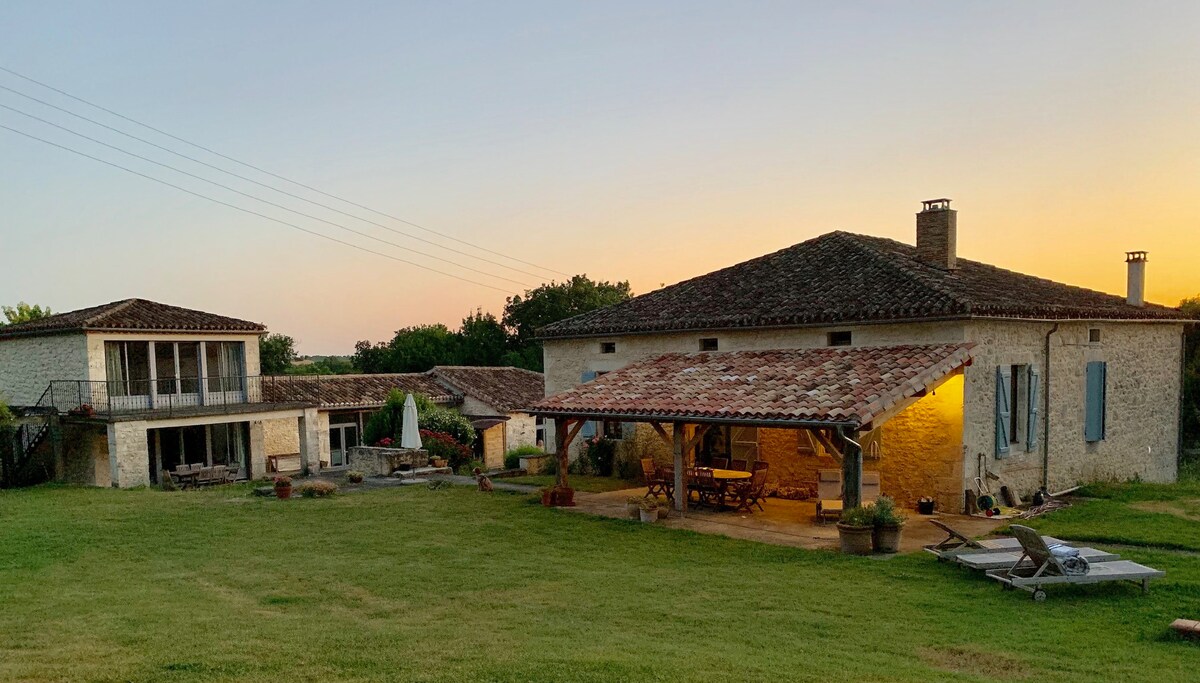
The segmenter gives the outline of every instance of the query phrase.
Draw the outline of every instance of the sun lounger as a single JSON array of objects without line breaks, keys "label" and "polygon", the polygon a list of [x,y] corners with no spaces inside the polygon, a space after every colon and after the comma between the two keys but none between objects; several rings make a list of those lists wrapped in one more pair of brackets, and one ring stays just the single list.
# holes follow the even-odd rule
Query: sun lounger
[{"label": "sun lounger", "polygon": [[818,470],[818,498],[816,510],[817,521],[824,522],[829,518],[840,519],[843,508],[842,495],[843,491],[841,470]]},{"label": "sun lounger", "polygon": [[[947,537],[938,543],[924,546],[925,550],[944,560],[950,560],[961,554],[999,553],[1020,552],[1022,548],[1019,540],[1013,537],[977,540],[969,538],[941,521],[934,519],[928,519],[929,523],[947,533]],[[1071,545],[1067,542],[1046,535],[1043,539],[1047,545]]]},{"label": "sun lounger", "polygon": [[[1000,582],[1006,589],[1017,588],[1031,592],[1034,600],[1040,602],[1047,598],[1044,586],[1058,584],[1087,584],[1114,581],[1130,581],[1140,584],[1144,593],[1148,592],[1150,580],[1163,577],[1165,573],[1128,560],[1121,560],[1085,565],[1087,573],[1074,573],[1068,568],[1069,564],[1051,550],[1036,531],[1028,527],[1013,524],[1011,528],[1022,547],[1023,555],[1012,568],[988,571],[987,575]],[[1023,564],[1026,558],[1031,562],[1027,565]]]},{"label": "sun lounger", "polygon": [[[1021,550],[1009,552],[983,552],[959,554],[952,558],[954,562],[972,570],[983,570],[1006,569],[1012,568],[1019,561],[1024,560],[1023,566],[1032,566],[1032,562],[1026,558]],[[1090,563],[1110,562],[1120,559],[1120,555],[1089,547],[1077,547],[1078,555]]]}]

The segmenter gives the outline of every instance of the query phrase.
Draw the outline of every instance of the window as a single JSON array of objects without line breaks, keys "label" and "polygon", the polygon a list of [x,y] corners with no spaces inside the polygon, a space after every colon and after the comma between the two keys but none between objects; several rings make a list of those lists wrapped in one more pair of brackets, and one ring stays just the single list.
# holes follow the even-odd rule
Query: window
[{"label": "window", "polygon": [[850,346],[852,343],[852,331],[834,331],[827,334],[827,346]]},{"label": "window", "polygon": [[610,439],[623,439],[623,423],[618,421],[606,420],[603,423],[602,437]]},{"label": "window", "polygon": [[1088,332],[1088,339],[1089,343],[1101,343],[1101,330],[1098,328],[1090,328]]},{"label": "window", "polygon": [[702,352],[708,352],[717,351],[719,347],[718,338],[703,338],[699,340],[699,350]]},{"label": "window", "polygon": [[721,425],[711,427],[705,434],[701,442],[699,455],[702,463],[711,463],[714,458],[722,458],[727,460],[740,459],[752,462],[758,459],[758,429],[754,427],[728,426]]},{"label": "window", "polygon": [[545,448],[545,443],[546,427],[544,418],[538,415],[535,419],[535,442],[538,448],[543,449]]},{"label": "window", "polygon": [[1001,458],[1014,450],[1035,451],[1037,444],[1037,428],[1039,408],[1040,375],[1034,366],[1017,364],[998,366],[996,378],[995,417],[995,455]]},{"label": "window", "polygon": [[146,396],[150,395],[149,378],[149,343],[142,341],[106,341],[104,345],[108,396],[113,397],[136,396]]},{"label": "window", "polygon": [[1106,378],[1107,370],[1106,363],[1101,361],[1088,362],[1086,369],[1085,422],[1085,440],[1089,442],[1097,442],[1105,439],[1106,425]]},{"label": "window", "polygon": [[206,342],[205,346],[206,364],[206,373],[210,392],[239,391],[242,387],[242,378],[245,374],[244,365],[244,342]]},{"label": "window", "polygon": [[616,352],[616,342],[600,342],[600,353],[605,354],[611,354]]}]

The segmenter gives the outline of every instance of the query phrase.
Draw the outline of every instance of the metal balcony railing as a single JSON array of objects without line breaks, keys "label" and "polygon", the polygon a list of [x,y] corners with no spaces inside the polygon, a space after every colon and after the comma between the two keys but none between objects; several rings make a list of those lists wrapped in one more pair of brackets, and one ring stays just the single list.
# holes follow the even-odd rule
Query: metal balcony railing
[{"label": "metal balcony railing", "polygon": [[[89,380],[59,380],[51,382],[40,404],[59,413],[83,416],[146,412],[169,414],[207,408],[233,407],[261,403],[310,402],[308,395],[297,395],[279,382],[281,378],[270,376],[229,376],[225,377],[197,377],[93,381]],[[319,383],[315,383],[312,392],[314,399],[319,397]]]}]

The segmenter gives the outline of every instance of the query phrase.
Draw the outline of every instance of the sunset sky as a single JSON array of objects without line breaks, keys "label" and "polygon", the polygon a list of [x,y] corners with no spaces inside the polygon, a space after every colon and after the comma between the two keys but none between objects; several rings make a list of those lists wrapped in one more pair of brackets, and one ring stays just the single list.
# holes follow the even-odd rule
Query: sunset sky
[{"label": "sunset sky", "polygon": [[[383,340],[399,327],[426,322],[457,323],[475,308],[500,313],[506,296],[565,272],[630,281],[638,294],[839,229],[914,241],[914,215],[924,198],[951,197],[959,214],[959,256],[1123,295],[1126,250],[1149,250],[1148,298],[1172,305],[1200,289],[1200,2],[915,2],[895,3],[707,2],[51,3],[10,0],[0,5],[0,65],[251,164],[491,251],[452,242],[239,166],[0,71],[0,84],[220,166],[424,238],[535,274],[521,273],[438,248],[220,174],[0,89],[0,102],[145,156],[400,245],[385,245],[165,170],[0,107],[1,124],[342,240],[498,287],[490,289],[370,254],[221,206],[0,128],[0,303],[34,302],[62,311],[134,296],[246,318],[297,338],[302,353],[349,353],[357,339]],[[453,263],[431,261],[406,249],[435,254]],[[510,262],[490,250],[536,264]]]}]

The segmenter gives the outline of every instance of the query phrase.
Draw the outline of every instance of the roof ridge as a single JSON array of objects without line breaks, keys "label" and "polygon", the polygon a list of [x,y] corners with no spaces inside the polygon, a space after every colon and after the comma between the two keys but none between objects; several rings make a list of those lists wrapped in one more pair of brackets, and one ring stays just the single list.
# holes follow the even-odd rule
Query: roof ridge
[{"label": "roof ridge", "polygon": [[863,251],[873,257],[878,262],[902,274],[910,277],[948,299],[955,304],[963,307],[965,313],[969,313],[971,309],[970,302],[963,299],[950,289],[937,282],[920,269],[913,267],[907,263],[903,256],[899,254],[889,254],[871,244],[867,240],[884,240],[908,247],[912,246],[899,241],[881,237],[839,231],[839,234],[851,237],[850,241],[856,245]]},{"label": "roof ridge", "polygon": [[100,310],[94,314],[83,319],[80,326],[87,327],[99,320],[126,309],[138,301],[136,298],[129,298],[114,303],[107,306],[102,306]]}]

